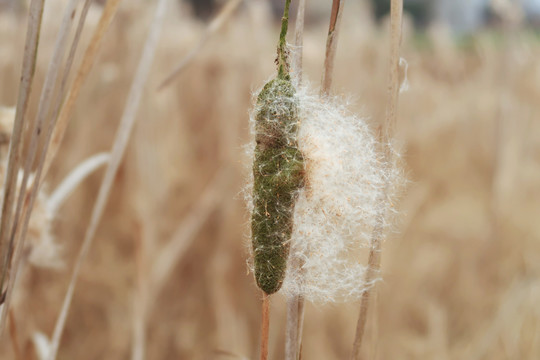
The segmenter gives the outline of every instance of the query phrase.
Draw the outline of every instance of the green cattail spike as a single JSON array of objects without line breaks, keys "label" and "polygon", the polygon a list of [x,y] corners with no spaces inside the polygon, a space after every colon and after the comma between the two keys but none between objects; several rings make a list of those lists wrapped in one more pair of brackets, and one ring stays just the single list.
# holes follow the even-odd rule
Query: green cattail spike
[{"label": "green cattail spike", "polygon": [[293,225],[293,214],[298,190],[304,185],[304,170],[303,157],[298,148],[297,140],[298,108],[295,89],[290,80],[285,38],[287,33],[290,0],[287,0],[284,13],[278,49],[278,76],[266,84],[258,96],[255,120],[256,144],[253,171],[254,178],[253,199],[254,207],[251,220],[255,275],[258,286],[267,294],[275,293],[280,289],[284,279]]}]

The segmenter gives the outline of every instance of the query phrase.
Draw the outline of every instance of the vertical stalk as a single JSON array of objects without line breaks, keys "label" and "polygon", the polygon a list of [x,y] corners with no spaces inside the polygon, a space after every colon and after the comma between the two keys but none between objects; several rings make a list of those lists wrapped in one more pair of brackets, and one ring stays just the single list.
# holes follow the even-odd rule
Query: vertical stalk
[{"label": "vertical stalk", "polygon": [[[51,343],[51,350],[47,360],[55,360],[63,331],[81,267],[88,253],[108,201],[110,192],[128,144],[133,127],[135,123],[137,113],[155,54],[165,16],[166,16],[167,0],[159,0],[156,5],[154,15],[131,86],[121,120],[115,138],[111,152],[111,158],[100,186],[83,242],[71,275],[70,281],[54,331]],[[111,7],[112,13],[114,14],[121,0],[112,0],[106,4]]]},{"label": "vertical stalk", "polygon": [[[0,250],[2,265],[0,284],[0,305],[5,299],[6,293],[5,282],[8,277],[9,267],[8,263],[10,252],[8,243],[11,223],[17,191],[16,186],[16,180],[21,161],[21,152],[22,144],[23,126],[28,108],[31,89],[35,71],[42,18],[44,6],[44,0],[32,0],[30,5],[26,39],[20,84],[19,89],[13,133],[10,143],[8,164],[3,186],[3,199],[1,211],[0,226]],[[0,321],[0,334],[4,326],[4,321]],[[3,310],[7,312],[7,305]],[[3,314],[1,318],[6,318]]]},{"label": "vertical stalk", "polygon": [[[403,0],[391,0],[391,41],[388,92],[387,106],[385,120],[380,135],[382,140],[385,145],[384,159],[386,164],[392,163],[393,154],[391,148],[388,143],[391,138],[397,119],[397,113],[399,94],[399,68],[401,36],[403,5]],[[365,284],[372,284],[379,272],[381,259],[381,250],[383,227],[386,214],[382,211],[373,230],[367,270],[365,280]],[[351,358],[353,360],[361,359],[361,347],[367,321],[369,302],[376,286],[373,285],[364,292],[361,299],[360,310]],[[386,201],[384,198],[380,201]]]},{"label": "vertical stalk", "polygon": [[331,16],[327,40],[324,67],[322,79],[322,84],[321,95],[328,95],[331,87],[333,76],[334,63],[342,14],[343,12],[344,0],[333,0]]},{"label": "vertical stalk", "polygon": [[305,10],[305,6],[306,0],[300,0],[298,6],[296,21],[295,30],[295,46],[296,50],[294,53],[292,61],[292,65],[295,72],[298,83],[300,84],[302,80],[303,58],[303,36],[304,28]]},{"label": "vertical stalk", "polygon": [[[304,312],[304,299],[302,295],[296,295],[287,299],[287,317],[285,347],[285,360],[297,360],[300,355],[302,336]],[[305,7],[306,0],[300,0],[298,6],[295,29],[295,46],[296,50],[293,54],[292,63],[293,69],[295,73],[295,80],[297,85],[301,85],[302,81],[303,57],[303,35],[304,29]],[[289,266],[293,266],[300,267],[300,259],[296,258],[292,258]],[[290,257],[294,257],[293,253]]]},{"label": "vertical stalk", "polygon": [[261,341],[260,360],[268,360],[268,350],[269,328],[269,295],[263,292],[262,309],[261,333]]},{"label": "vertical stalk", "polygon": [[286,0],[284,12],[282,19],[281,29],[278,46],[278,77],[283,79],[288,78],[289,74],[289,65],[287,60],[286,37],[288,29],[289,15],[289,11],[291,0]]}]

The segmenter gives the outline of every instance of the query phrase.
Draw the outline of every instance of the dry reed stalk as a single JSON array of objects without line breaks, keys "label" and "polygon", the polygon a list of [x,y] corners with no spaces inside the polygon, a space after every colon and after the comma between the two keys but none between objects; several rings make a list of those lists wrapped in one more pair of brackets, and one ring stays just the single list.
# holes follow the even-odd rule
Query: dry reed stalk
[{"label": "dry reed stalk", "polygon": [[94,155],[77,165],[77,167],[71,171],[50,195],[47,201],[47,211],[51,214],[57,214],[60,207],[69,196],[79,185],[83,181],[91,174],[101,167],[109,162],[111,156],[107,153],[103,153]]},{"label": "dry reed stalk", "polygon": [[144,360],[146,351],[146,328],[147,314],[148,284],[147,269],[148,265],[146,240],[144,239],[145,235],[141,228],[143,225],[139,222],[137,226],[135,246],[136,258],[136,272],[137,284],[136,286],[133,307],[133,326],[131,360]]},{"label": "dry reed stalk", "polygon": [[[23,169],[24,170],[20,193],[18,199],[14,215],[13,226],[11,230],[10,246],[11,248],[17,231],[18,231],[19,218],[23,210],[23,203],[27,204],[26,200],[26,191],[31,172],[38,150],[39,143],[42,138],[45,131],[49,132],[52,128],[51,123],[46,121],[53,101],[54,89],[57,82],[62,61],[67,43],[67,39],[69,31],[74,20],[74,14],[79,0],[70,0],[66,6],[64,15],[60,27],[50,62],[46,74],[39,102],[37,115],[32,125],[30,145],[25,161]],[[39,176],[34,180],[34,184],[39,181]],[[46,153],[46,149],[40,153]]]},{"label": "dry reed stalk", "polygon": [[285,360],[295,360],[301,358],[301,349],[304,312],[304,297],[300,295],[296,295],[287,299],[287,319],[285,345]]},{"label": "dry reed stalk", "polygon": [[300,0],[298,6],[296,19],[295,30],[295,50],[292,55],[292,66],[296,77],[296,81],[300,84],[302,80],[303,62],[303,36],[304,32],[305,12],[305,8],[306,0]]},{"label": "dry reed stalk", "polygon": [[9,331],[15,358],[15,360],[22,360],[24,359],[20,346],[20,342],[18,338],[18,334],[17,329],[15,317],[13,310],[9,310]]},{"label": "dry reed stalk", "polygon": [[[148,236],[146,231],[139,229],[136,245],[137,255],[137,287],[134,299],[134,310],[131,360],[140,360],[145,359],[147,315],[154,310],[153,306],[174,269],[192,243],[195,237],[213,211],[224,201],[231,181],[231,174],[229,169],[221,169],[197,200],[195,206],[182,221],[169,241],[157,255],[151,260],[147,259]],[[144,227],[144,218],[139,228]]]},{"label": "dry reed stalk", "polygon": [[[47,74],[38,109],[38,113],[30,142],[30,150],[25,165],[25,170],[13,225],[11,229],[10,241],[17,244],[14,255],[15,263],[12,267],[18,269],[29,223],[34,202],[38,193],[49,147],[56,124],[56,118],[52,119],[46,123],[46,129],[43,128],[44,122],[52,101],[52,90],[58,77],[59,69],[67,38],[67,33],[73,20],[72,16],[74,13],[77,0],[71,0],[66,9],[66,14],[63,20],[53,55]],[[116,9],[119,1],[112,0],[106,6],[101,20],[97,27],[96,33],[105,32]],[[31,167],[37,151],[37,145],[44,129],[46,133],[44,144],[39,153],[39,157],[31,190],[21,193],[26,187]],[[9,308],[11,293],[15,283],[17,272],[13,279],[9,279],[6,300],[5,308]],[[95,35],[89,48],[94,46],[97,50],[101,37]],[[8,263],[10,263],[14,252],[8,252]],[[0,323],[5,324],[5,312],[3,312]],[[18,227],[19,214],[22,221],[22,227]],[[72,50],[78,42],[77,37],[72,46]],[[71,96],[73,104],[77,96]],[[90,61],[85,58],[82,63]],[[64,77],[68,77],[67,71]]]},{"label": "dry reed stalk", "polygon": [[[54,122],[47,121],[48,116],[53,97],[53,93],[58,77],[62,58],[64,54],[68,34],[72,24],[78,0],[71,0],[66,7],[47,72],[39,101],[37,116],[30,126],[31,131],[29,149],[24,162],[23,174],[12,223],[9,233],[8,247],[6,257],[7,268],[15,269],[13,276],[8,277],[5,309],[0,320],[1,327],[3,328],[9,307],[12,290],[14,286],[20,261],[22,250],[24,246],[29,221],[37,191],[44,159]],[[26,190],[31,175],[31,171],[38,152],[38,146],[45,132],[46,136],[44,147],[41,151],[35,176],[31,184],[31,191]]]},{"label": "dry reed stalk", "polygon": [[75,56],[76,50],[77,50],[88,12],[93,0],[85,0],[85,1],[79,20],[69,53],[64,66],[64,69],[59,89],[57,93],[57,97],[52,114],[52,120],[55,125],[62,106],[63,101],[65,98],[65,90],[69,76],[73,63]]},{"label": "dry reed stalk", "polygon": [[322,82],[321,95],[327,95],[329,94],[333,78],[333,73],[335,56],[337,45],[342,14],[343,14],[343,8],[345,0],[333,0],[331,16],[326,46],[326,50],[323,73]]},{"label": "dry reed stalk", "polygon": [[[403,7],[403,0],[392,0],[391,3],[390,59],[389,68],[387,103],[385,121],[380,132],[381,139],[384,140],[385,148],[384,155],[386,164],[392,163],[393,153],[389,144],[392,138],[393,130],[397,121],[397,114],[400,86],[399,74],[400,52],[402,23]],[[386,213],[382,212],[373,231],[365,280],[365,284],[372,284],[376,278],[380,268],[383,225],[385,221]],[[371,285],[363,294],[361,299],[360,310],[351,357],[352,360],[357,360],[361,358],[361,352],[362,341],[367,321],[368,309],[371,296],[375,290],[375,285]],[[381,201],[386,201],[386,199],[381,199]]]},{"label": "dry reed stalk", "polygon": [[[13,208],[17,192],[16,185],[16,180],[20,166],[22,146],[22,139],[23,127],[27,111],[35,70],[40,31],[44,5],[44,0],[32,0],[30,5],[26,39],[21,74],[14,126],[9,148],[9,157],[6,176],[5,177],[3,187],[3,197],[0,225],[0,254],[2,254],[2,271],[0,283],[0,304],[5,302],[7,295],[7,291],[4,287],[5,280],[9,277],[10,268],[8,262],[10,255],[8,248],[8,240],[10,231]],[[2,313],[2,320],[0,320],[0,335],[5,325],[5,314],[9,304],[5,304]]]},{"label": "dry reed stalk", "polygon": [[[286,333],[285,360],[295,360],[301,358],[301,342],[303,330],[304,306],[304,299],[302,295],[296,295],[287,300],[287,326]],[[343,12],[344,0],[334,0],[333,2],[327,41],[321,91],[321,96],[325,96],[329,94],[333,77],[334,62],[342,14]],[[305,7],[305,0],[301,0],[298,10],[296,29],[295,43],[297,50],[293,59],[297,76],[297,80],[299,84],[301,83],[302,71],[302,54],[303,34]],[[300,259],[292,259],[291,266],[301,267]]]},{"label": "dry reed stalk", "polygon": [[[298,359],[300,352],[302,335],[304,311],[304,299],[302,295],[297,295],[287,298],[287,317],[285,341],[285,360],[294,360]],[[306,0],[300,0],[298,5],[295,29],[295,50],[292,55],[292,64],[295,75],[295,80],[299,86],[302,81],[303,59],[303,36],[304,30],[305,8]],[[294,259],[290,262],[290,266],[300,266],[300,259]]]},{"label": "dry reed stalk", "polygon": [[[43,175],[46,176],[61,144],[65,131],[67,128],[76,101],[83,85],[93,65],[105,34],[108,29],[117,10],[121,0],[109,0],[104,9],[98,24],[92,36],[89,46],[84,54],[79,68],[63,105],[58,116],[56,120],[56,124],[50,142],[50,149],[46,155],[45,163],[43,167]],[[81,22],[84,16],[81,15]]]},{"label": "dry reed stalk", "polygon": [[[156,50],[162,25],[166,14],[167,0],[160,0],[157,5],[140,61],[135,74],[118,130],[116,135],[111,153],[111,158],[99,190],[98,194],[81,248],[76,261],[70,281],[54,331],[51,343],[51,349],[48,360],[55,360],[67,316],[80,270],[90,248],[100,220],[102,216],[115,178],[127,146],[135,121],[138,108]],[[117,5],[120,0],[110,0]]]},{"label": "dry reed stalk", "polygon": [[150,290],[149,289],[150,297],[149,303],[154,304],[156,298],[162,290],[167,280],[170,276],[175,266],[181,258],[192,242],[196,234],[202,227],[210,215],[225,198],[227,193],[226,190],[232,178],[229,169],[220,169],[214,178],[197,201],[196,205],[182,221],[169,241],[155,257],[149,276]]},{"label": "dry reed stalk", "polygon": [[227,22],[243,0],[229,0],[223,7],[217,16],[211,21],[202,37],[194,48],[187,54],[161,83],[156,90],[158,91],[162,90],[171,84],[179,75],[192,61],[201,50],[209,39]]},{"label": "dry reed stalk", "polygon": [[269,296],[263,290],[262,308],[261,331],[261,335],[260,360],[268,360],[268,351],[269,329],[269,323],[270,319],[269,308]]}]

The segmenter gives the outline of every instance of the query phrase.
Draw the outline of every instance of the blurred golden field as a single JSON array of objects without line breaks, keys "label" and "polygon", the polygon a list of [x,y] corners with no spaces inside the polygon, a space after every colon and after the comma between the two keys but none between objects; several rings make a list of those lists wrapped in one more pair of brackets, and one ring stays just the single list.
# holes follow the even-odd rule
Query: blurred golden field
[{"label": "blurred golden field", "polygon": [[[409,90],[401,94],[396,134],[408,183],[397,206],[399,215],[383,250],[383,278],[370,311],[364,351],[365,359],[540,359],[540,38],[530,31],[487,30],[465,39],[454,39],[441,28],[431,28],[424,35],[415,34],[409,21],[405,21],[402,55],[408,62]],[[209,40],[191,64],[171,86],[158,92],[157,87],[178,61],[197,45],[206,28],[175,3],[170,5],[160,44],[138,115],[138,121],[95,240],[82,269],[57,359],[130,359],[135,326],[143,318],[146,322],[146,359],[255,359],[258,355],[261,295],[247,269],[249,217],[241,193],[250,168],[243,146],[249,142],[248,116],[253,92],[273,74],[278,27],[261,1],[246,1],[224,27]],[[89,156],[110,149],[154,8],[143,2],[124,2],[111,26],[100,55],[81,94],[59,154],[45,183],[50,192],[75,166]],[[103,174],[101,170],[84,182],[61,208],[52,228],[63,266],[52,270],[26,265],[21,270],[13,305],[17,339],[25,359],[37,359],[32,338],[39,332],[51,336]],[[377,26],[361,4],[350,1],[346,4],[337,54],[333,93],[348,100],[352,110],[368,118],[374,129],[384,116],[389,44],[387,25]],[[303,359],[349,359],[360,304],[307,305],[303,341]],[[0,105],[13,106],[16,101],[26,24],[24,17],[0,13]],[[315,87],[320,82],[328,24],[326,20],[309,24],[305,34],[304,73]],[[42,84],[58,27],[59,2],[51,1],[46,7],[35,79]],[[272,297],[271,312],[270,359],[283,359],[286,311],[283,296]],[[0,359],[16,359],[9,331],[5,331],[0,342]],[[82,42],[86,44],[101,9],[92,7]],[[34,90],[30,114],[35,114],[39,92]],[[161,273],[162,284],[149,281],[155,272]],[[331,4],[318,10],[329,15]]]}]

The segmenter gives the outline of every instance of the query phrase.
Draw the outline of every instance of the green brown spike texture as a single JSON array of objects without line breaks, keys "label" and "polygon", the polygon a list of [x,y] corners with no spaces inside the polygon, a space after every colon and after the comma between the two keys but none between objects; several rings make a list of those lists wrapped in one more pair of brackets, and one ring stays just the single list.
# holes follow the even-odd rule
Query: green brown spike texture
[{"label": "green brown spike texture", "polygon": [[290,0],[287,0],[284,13],[278,48],[278,76],[266,84],[257,98],[257,111],[255,120],[256,144],[253,168],[254,181],[253,198],[254,206],[251,222],[255,275],[258,286],[267,294],[273,294],[279,290],[284,280],[291,236],[293,227],[293,213],[298,190],[304,185],[304,168],[303,157],[297,146],[298,105],[295,95],[296,91],[290,80],[285,38],[287,33]]}]

